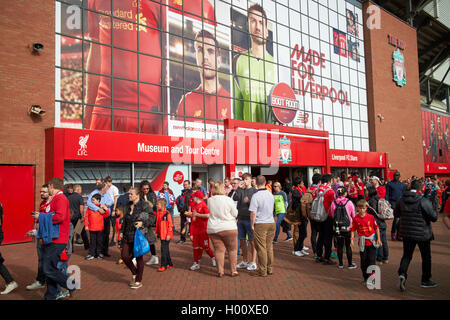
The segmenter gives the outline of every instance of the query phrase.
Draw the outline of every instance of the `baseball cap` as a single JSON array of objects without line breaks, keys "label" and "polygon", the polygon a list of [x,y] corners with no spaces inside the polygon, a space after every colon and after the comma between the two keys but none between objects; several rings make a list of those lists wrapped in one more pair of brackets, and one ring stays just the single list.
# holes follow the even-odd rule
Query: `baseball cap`
[{"label": "baseball cap", "polygon": [[199,190],[195,191],[192,195],[192,197],[196,197],[200,199],[203,199],[204,198],[204,194]]},{"label": "baseball cap", "polygon": [[380,180],[377,176],[373,176],[369,178],[372,180],[377,180],[381,185],[381,181]]}]

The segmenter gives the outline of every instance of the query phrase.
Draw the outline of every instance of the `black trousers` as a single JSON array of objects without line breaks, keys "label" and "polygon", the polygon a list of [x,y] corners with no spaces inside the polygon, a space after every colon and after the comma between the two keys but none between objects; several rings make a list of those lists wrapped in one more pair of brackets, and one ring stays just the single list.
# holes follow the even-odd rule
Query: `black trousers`
[{"label": "black trousers", "polygon": [[366,282],[369,276],[367,272],[368,267],[372,265],[376,265],[376,248],[372,245],[368,246],[365,246],[364,252],[360,252],[361,265],[361,269],[363,276],[363,277]]},{"label": "black trousers", "polygon": [[170,252],[169,248],[170,240],[161,240],[161,265],[162,267],[173,266],[173,264],[170,257]]},{"label": "black trousers", "polygon": [[81,237],[84,245],[84,249],[87,250],[89,249],[89,238],[86,231],[84,227],[83,228],[81,233]]},{"label": "black trousers", "polygon": [[[333,230],[333,222],[331,217],[327,217],[327,218],[324,222],[320,222],[318,225],[319,231],[319,236],[317,242],[317,244],[316,253],[318,257],[322,257],[327,260],[330,259],[331,254],[332,250]],[[325,248],[325,252],[323,257],[323,248]]]},{"label": "black trousers", "polygon": [[319,222],[313,221],[315,220],[310,220],[311,231],[311,235],[310,239],[312,247],[313,253],[316,254],[317,254],[317,240],[319,232]]},{"label": "black trousers", "polygon": [[15,280],[13,278],[6,267],[5,265],[4,267],[4,261],[5,261],[0,252],[0,274],[4,279],[6,284],[8,284],[13,281]]},{"label": "black trousers", "polygon": [[307,237],[307,231],[308,219],[303,217],[301,219],[301,224],[298,226],[299,230],[299,237],[295,245],[294,250],[295,251],[300,251],[303,249],[304,245],[304,241]]},{"label": "black trousers", "polygon": [[103,231],[90,231],[90,240],[89,255],[95,256],[96,257],[101,253],[103,253],[103,249],[104,241]]},{"label": "black trousers", "polygon": [[411,262],[416,245],[418,244],[422,259],[422,282],[430,281],[431,277],[431,253],[430,240],[421,242],[415,241],[404,240],[403,241],[403,254],[398,271],[398,274],[407,277],[407,272],[410,262]]},{"label": "black trousers", "polygon": [[339,232],[341,233],[335,235],[336,242],[337,246],[336,247],[340,266],[341,265],[343,265],[343,249],[345,245],[348,264],[351,265],[352,263],[352,258],[351,237],[351,232]]},{"label": "black trousers", "polygon": [[109,218],[104,218],[104,227],[103,234],[102,249],[102,253],[105,255],[109,255],[109,238],[111,225],[110,220],[111,217],[107,217]]},{"label": "black trousers", "polygon": [[[180,213],[180,240],[186,241],[187,226],[185,226],[185,224],[187,221],[187,219],[184,213]],[[181,231],[186,227],[185,233],[183,234],[181,234]]]}]

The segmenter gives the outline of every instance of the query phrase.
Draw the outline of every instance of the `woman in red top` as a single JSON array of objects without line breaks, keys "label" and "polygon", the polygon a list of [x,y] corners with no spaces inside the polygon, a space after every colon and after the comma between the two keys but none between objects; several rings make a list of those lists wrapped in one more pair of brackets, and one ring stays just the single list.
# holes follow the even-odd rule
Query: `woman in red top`
[{"label": "woman in red top", "polygon": [[185,216],[191,217],[190,232],[190,237],[192,241],[193,248],[194,264],[190,268],[190,270],[200,270],[199,258],[203,255],[203,250],[205,250],[212,260],[212,264],[215,268],[216,265],[214,255],[210,247],[209,242],[209,237],[206,231],[209,215],[209,210],[205,202],[203,201],[204,195],[199,189],[191,195],[194,202],[192,208],[192,212],[185,212]]},{"label": "woman in red top", "polygon": [[161,242],[161,266],[157,271],[162,272],[173,267],[173,264],[170,257],[169,245],[170,241],[173,237],[173,222],[170,213],[166,209],[166,201],[163,197],[157,200],[156,206],[157,208],[156,219],[156,235],[160,238]]},{"label": "woman in red top", "polygon": [[357,190],[358,200],[364,199],[365,197],[365,187],[363,182],[361,178],[358,178],[357,183]]},{"label": "woman in red top", "polygon": [[352,201],[355,206],[358,199],[358,192],[357,187],[356,187],[354,182],[352,180],[350,183],[349,181],[348,194],[348,198]]}]

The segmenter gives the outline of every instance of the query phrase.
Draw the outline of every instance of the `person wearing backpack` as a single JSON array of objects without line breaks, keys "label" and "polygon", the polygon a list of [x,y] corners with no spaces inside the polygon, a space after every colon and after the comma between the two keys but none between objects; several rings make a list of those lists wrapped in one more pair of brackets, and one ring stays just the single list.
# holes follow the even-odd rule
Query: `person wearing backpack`
[{"label": "person wearing backpack", "polygon": [[380,238],[382,246],[378,248],[376,257],[377,265],[388,264],[389,250],[386,235],[387,224],[386,224],[385,220],[381,219],[378,214],[380,209],[379,206],[380,197],[378,196],[377,189],[371,185],[368,189],[369,198],[368,205],[369,203],[368,213],[374,215],[375,219],[380,231]]},{"label": "person wearing backpack", "polygon": [[351,233],[350,231],[353,219],[355,216],[355,207],[352,201],[346,198],[346,191],[344,187],[337,188],[337,194],[338,198],[331,203],[331,216],[333,219],[333,223],[337,245],[337,250],[339,263],[338,268],[343,269],[343,249],[345,245],[348,264],[348,269],[354,269],[358,267],[352,262]]},{"label": "person wearing backpack", "polygon": [[[316,262],[322,262],[326,265],[336,265],[336,263],[330,259],[332,251],[333,233],[333,221],[330,210],[332,202],[335,200],[335,193],[330,184],[332,177],[329,173],[322,176],[323,184],[319,187],[317,195],[312,204],[311,211],[312,220],[313,219],[319,222],[319,235],[317,243],[317,257]],[[323,248],[326,248],[323,256]]]},{"label": "person wearing backpack", "polygon": [[[311,214],[312,201],[314,200],[317,194],[317,190],[318,190],[321,183],[322,176],[317,173],[312,176],[312,185],[308,189],[306,194],[308,193],[312,195],[312,199],[307,195],[304,200],[304,205],[303,203],[304,208],[302,211],[306,213],[308,220],[309,218],[311,229],[311,235],[310,239],[313,252],[315,260],[317,257],[317,240],[319,232],[319,222],[312,219]],[[308,202],[306,202],[306,198],[310,198]]]}]

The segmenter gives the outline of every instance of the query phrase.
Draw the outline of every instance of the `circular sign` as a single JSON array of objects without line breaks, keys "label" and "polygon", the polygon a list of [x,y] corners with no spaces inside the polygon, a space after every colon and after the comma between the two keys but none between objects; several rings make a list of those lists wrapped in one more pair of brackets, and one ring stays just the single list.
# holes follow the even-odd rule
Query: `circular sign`
[{"label": "circular sign", "polygon": [[173,181],[177,182],[178,184],[182,184],[184,180],[184,176],[182,172],[180,171],[176,171],[173,176]]},{"label": "circular sign", "polygon": [[272,111],[276,119],[283,124],[287,124],[291,122],[295,119],[296,114],[299,109],[299,103],[295,96],[295,94],[291,87],[285,83],[279,83],[273,87],[270,93],[268,98],[269,104],[272,108]]}]

